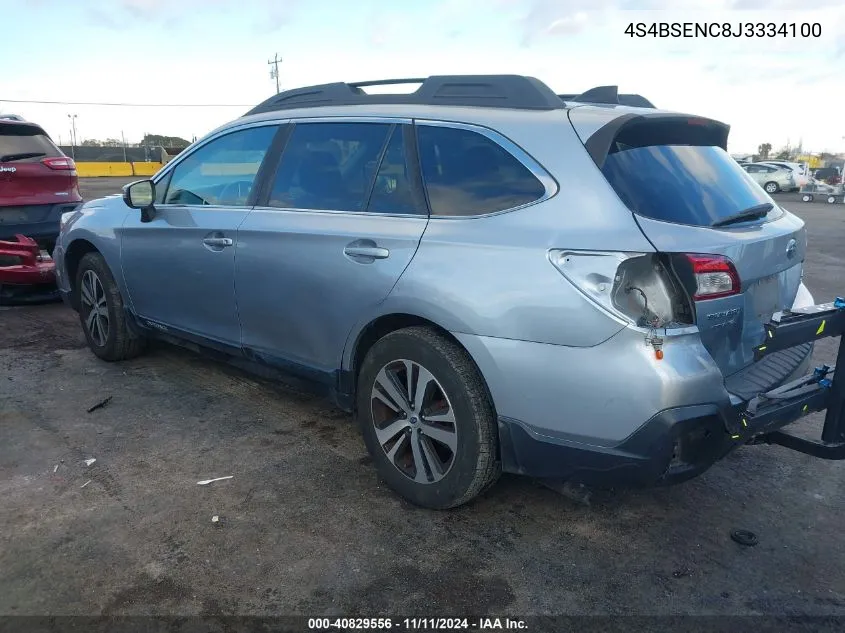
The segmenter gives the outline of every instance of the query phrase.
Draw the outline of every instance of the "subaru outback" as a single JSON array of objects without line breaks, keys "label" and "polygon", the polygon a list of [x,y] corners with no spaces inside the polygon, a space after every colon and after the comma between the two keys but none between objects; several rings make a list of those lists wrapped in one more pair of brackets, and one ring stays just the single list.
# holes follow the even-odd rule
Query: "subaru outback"
[{"label": "subaru outback", "polygon": [[[282,92],[196,142],[154,176],[65,215],[54,255],[62,297],[78,312],[90,349],[106,362],[130,359],[155,337],[321,385],[339,407],[355,414],[378,473],[398,493],[421,507],[450,508],[474,499],[503,472],[589,483],[651,485],[683,481],[704,471],[734,448],[781,428],[808,409],[758,420],[753,428],[735,412],[809,369],[813,337],[761,356],[770,317],[811,307],[814,301],[801,280],[807,244],[804,222],[774,202],[726,152],[729,126],[715,120],[656,109],[647,99],[604,86],[579,95],[559,95],[534,77],[490,75],[328,84]],[[420,82],[411,94],[369,94],[367,85]]]}]

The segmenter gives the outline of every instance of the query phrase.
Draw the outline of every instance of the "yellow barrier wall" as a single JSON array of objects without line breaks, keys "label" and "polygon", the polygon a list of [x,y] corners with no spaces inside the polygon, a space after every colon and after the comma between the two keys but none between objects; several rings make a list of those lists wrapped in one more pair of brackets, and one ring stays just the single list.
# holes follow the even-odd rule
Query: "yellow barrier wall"
[{"label": "yellow barrier wall", "polygon": [[163,164],[159,162],[137,162],[132,164],[135,176],[152,176],[160,170]]},{"label": "yellow barrier wall", "polygon": [[152,176],[162,167],[162,163],[158,162],[140,162],[136,163],[122,162],[76,162],[76,170],[79,177],[99,177],[118,176],[122,177],[133,176]]}]

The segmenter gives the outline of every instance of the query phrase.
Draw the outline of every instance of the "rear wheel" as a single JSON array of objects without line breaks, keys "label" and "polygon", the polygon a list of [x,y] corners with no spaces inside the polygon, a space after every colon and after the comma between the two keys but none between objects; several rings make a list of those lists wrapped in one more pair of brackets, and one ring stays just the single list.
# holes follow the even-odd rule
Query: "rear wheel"
[{"label": "rear wheel", "polygon": [[835,196],[829,196],[827,199],[827,203],[832,204],[834,204],[836,200]]},{"label": "rear wheel", "polygon": [[497,427],[493,407],[480,374],[465,350],[433,330],[425,327],[411,327],[391,333],[375,343],[364,360],[359,375],[357,395],[357,413],[365,442],[381,477],[392,489],[415,505],[436,509],[452,508],[470,501],[496,480],[501,470],[496,458]]},{"label": "rear wheel", "polygon": [[775,182],[771,181],[766,183],[764,187],[765,191],[770,194],[777,193],[780,189],[779,185]]},{"label": "rear wheel", "polygon": [[145,348],[146,340],[133,334],[128,328],[123,301],[116,283],[103,257],[98,253],[88,253],[81,260],[78,268],[75,287],[78,294],[79,317],[90,349],[101,359],[109,361],[125,360],[139,355]]}]

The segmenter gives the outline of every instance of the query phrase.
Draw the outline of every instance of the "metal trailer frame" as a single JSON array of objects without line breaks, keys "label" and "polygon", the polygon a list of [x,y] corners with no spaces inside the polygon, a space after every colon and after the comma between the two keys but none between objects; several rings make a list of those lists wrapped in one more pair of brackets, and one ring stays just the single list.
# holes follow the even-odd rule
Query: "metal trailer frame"
[{"label": "metal trailer frame", "polygon": [[823,183],[811,183],[802,187],[799,191],[803,202],[813,202],[816,196],[823,197],[827,203],[832,204],[836,203],[838,197],[840,202],[845,203],[845,184],[835,185],[830,185]]},{"label": "metal trailer frame", "polygon": [[[766,340],[755,348],[755,358],[759,360],[768,354],[808,342],[828,337],[841,337],[835,366],[821,365],[810,374],[755,397],[744,406],[735,410],[729,429],[732,439],[738,442],[752,444],[775,444],[822,459],[845,460],[845,335],[845,299],[838,296],[834,302],[776,313],[765,326]],[[804,439],[780,429],[797,417],[824,409],[826,413],[820,440]],[[837,365],[843,371],[836,372]]]}]

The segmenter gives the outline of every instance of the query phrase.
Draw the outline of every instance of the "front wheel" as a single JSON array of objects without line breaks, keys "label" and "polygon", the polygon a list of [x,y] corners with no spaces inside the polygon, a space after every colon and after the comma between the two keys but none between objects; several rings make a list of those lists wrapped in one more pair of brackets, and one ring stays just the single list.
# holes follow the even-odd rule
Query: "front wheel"
[{"label": "front wheel", "polygon": [[813,196],[809,194],[804,194],[802,197],[802,201],[806,203],[812,202],[813,200]]},{"label": "front wheel", "polygon": [[835,196],[829,196],[827,199],[827,203],[832,204],[833,204],[837,201],[836,200]]},{"label": "front wheel", "polygon": [[764,188],[766,192],[770,194],[777,193],[780,189],[779,185],[775,182],[772,181],[765,184]]},{"label": "front wheel", "polygon": [[364,440],[380,475],[391,489],[421,508],[444,509],[459,506],[474,498],[495,481],[500,473],[500,465],[497,460],[497,426],[494,410],[482,378],[466,351],[449,339],[427,327],[410,327],[388,334],[373,345],[363,363],[359,374],[357,394],[357,413]]},{"label": "front wheel", "polygon": [[105,260],[100,253],[88,253],[81,260],[78,268],[75,287],[78,295],[79,316],[89,347],[97,357],[107,361],[115,361],[128,359],[138,355],[144,350],[146,341],[132,333],[128,328],[127,319],[121,294]]}]

